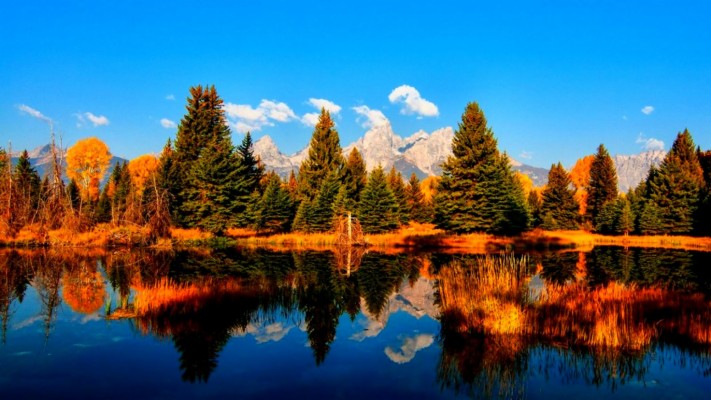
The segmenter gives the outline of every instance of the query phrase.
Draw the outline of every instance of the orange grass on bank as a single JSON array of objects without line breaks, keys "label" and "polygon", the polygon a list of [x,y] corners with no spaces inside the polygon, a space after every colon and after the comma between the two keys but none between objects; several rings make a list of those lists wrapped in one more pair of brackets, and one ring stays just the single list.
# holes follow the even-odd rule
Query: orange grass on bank
[{"label": "orange grass on bank", "polygon": [[556,241],[563,245],[567,244],[574,245],[578,248],[591,248],[598,245],[606,245],[630,247],[657,248],[661,248],[704,251],[711,251],[711,237],[672,236],[662,235],[651,236],[621,235],[614,236],[602,235],[579,230],[575,231],[541,231],[541,235],[551,240]]}]

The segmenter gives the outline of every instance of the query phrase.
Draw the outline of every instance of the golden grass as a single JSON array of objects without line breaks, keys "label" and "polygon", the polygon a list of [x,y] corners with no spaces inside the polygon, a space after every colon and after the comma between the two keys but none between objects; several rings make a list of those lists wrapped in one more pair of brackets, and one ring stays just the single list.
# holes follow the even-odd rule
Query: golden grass
[{"label": "golden grass", "polygon": [[591,248],[597,245],[609,245],[629,247],[658,248],[681,249],[688,250],[711,251],[711,237],[671,236],[664,235],[650,236],[620,235],[616,236],[612,236],[596,234],[579,230],[574,231],[542,231],[541,235],[553,241],[556,241],[562,245],[569,244],[582,249]]},{"label": "golden grass", "polygon": [[199,241],[209,239],[213,237],[212,233],[203,231],[197,228],[189,229],[177,228],[173,227],[175,228],[171,228],[171,238],[176,241],[180,242],[195,241]]}]

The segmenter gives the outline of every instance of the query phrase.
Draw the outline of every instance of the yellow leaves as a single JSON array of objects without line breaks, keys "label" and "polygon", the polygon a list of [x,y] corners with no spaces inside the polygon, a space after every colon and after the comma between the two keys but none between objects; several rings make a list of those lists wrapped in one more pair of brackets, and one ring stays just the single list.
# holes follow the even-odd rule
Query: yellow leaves
[{"label": "yellow leaves", "polygon": [[579,215],[585,215],[587,203],[587,189],[590,179],[590,169],[595,155],[589,155],[577,160],[577,161],[570,173],[571,180],[576,190],[575,195],[574,196],[579,205]]},{"label": "yellow leaves", "polygon": [[138,157],[130,161],[128,165],[130,177],[137,194],[140,196],[143,192],[149,179],[157,170],[159,166],[159,160],[153,155],[147,154]]},{"label": "yellow leaves", "polygon": [[420,182],[420,187],[424,196],[425,201],[430,202],[437,192],[437,188],[439,184],[439,176],[429,176]]},{"label": "yellow leaves", "polygon": [[523,189],[526,196],[534,189],[534,184],[532,180],[528,175],[524,174],[519,171],[515,171],[514,175],[517,180]]},{"label": "yellow leaves", "polygon": [[76,182],[80,190],[81,195],[84,200],[90,200],[94,201],[98,200],[99,192],[99,184],[110,164],[111,156],[107,145],[102,141],[95,137],[92,137],[80,140],[68,150],[66,158],[67,166],[67,176]]}]

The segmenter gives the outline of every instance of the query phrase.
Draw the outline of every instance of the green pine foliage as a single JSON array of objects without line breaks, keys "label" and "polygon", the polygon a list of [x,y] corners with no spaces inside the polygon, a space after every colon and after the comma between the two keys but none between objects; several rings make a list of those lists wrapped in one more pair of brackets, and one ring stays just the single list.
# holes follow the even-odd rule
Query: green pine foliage
[{"label": "green pine foliage", "polygon": [[529,219],[525,196],[519,182],[515,178],[509,164],[507,155],[499,153],[493,131],[487,127],[486,118],[477,103],[469,103],[466,108],[454,137],[452,145],[453,153],[442,166],[443,172],[435,199],[435,222],[439,228],[458,233],[481,232],[515,234],[528,229]]},{"label": "green pine foliage", "polygon": [[542,200],[541,196],[538,190],[531,190],[528,195],[527,199],[527,203],[528,207],[531,217],[530,225],[532,228],[536,228],[540,226],[542,222],[541,220]]},{"label": "green pine foliage", "polygon": [[34,221],[36,216],[40,198],[41,180],[35,168],[31,166],[28,152],[24,150],[18,160],[13,173],[13,181],[16,185],[15,192],[16,201],[15,199],[18,222],[24,225]]},{"label": "green pine foliage", "polygon": [[424,195],[420,186],[420,182],[416,174],[412,173],[408,182],[405,193],[406,201],[406,209],[409,214],[410,220],[420,223],[428,223],[432,222],[433,216],[433,209],[431,203],[425,200]]},{"label": "green pine foliage", "polygon": [[311,232],[309,223],[307,222],[312,219],[313,209],[313,202],[309,200],[305,199],[299,203],[292,225],[292,231],[300,232],[304,232],[306,233]]},{"label": "green pine foliage", "polygon": [[547,230],[573,230],[578,228],[578,204],[574,197],[574,192],[569,175],[560,162],[551,166],[548,177],[548,183],[543,191],[540,212],[540,217],[542,222],[541,227]]},{"label": "green pine foliage", "polygon": [[705,185],[703,170],[691,135],[687,129],[678,134],[669,152],[655,173],[651,174],[647,182],[648,199],[656,205],[663,232],[670,234],[691,234],[695,229],[694,219],[701,201]]},{"label": "green pine foliage", "polygon": [[266,186],[264,192],[259,201],[258,213],[255,219],[255,228],[258,230],[266,230],[278,233],[287,231],[291,225],[293,217],[293,203],[289,194],[278,175],[274,173],[269,173],[266,177]]},{"label": "green pine foliage", "polygon": [[235,153],[237,160],[237,178],[239,181],[237,187],[237,191],[234,195],[234,209],[233,211],[236,215],[236,225],[240,227],[246,227],[254,224],[256,216],[256,210],[258,201],[261,197],[262,191],[260,187],[260,182],[264,174],[264,169],[253,152],[253,145],[250,132],[247,132],[240,145],[236,148]]},{"label": "green pine foliage", "polygon": [[605,205],[616,200],[618,195],[616,170],[613,161],[604,145],[602,143],[598,148],[591,165],[590,170],[590,179],[588,189],[586,215],[594,227],[599,225],[598,217]]},{"label": "green pine foliage", "polygon": [[357,215],[364,232],[369,233],[379,233],[389,231],[398,227],[398,206],[396,198],[388,186],[385,173],[380,165],[370,173],[368,181],[362,193]]},{"label": "green pine foliage", "polygon": [[395,197],[398,208],[398,220],[400,225],[406,225],[410,219],[410,213],[407,201],[406,188],[403,179],[402,174],[393,167],[392,167],[387,176],[387,184]]},{"label": "green pine foliage", "polygon": [[334,218],[334,211],[333,206],[341,187],[339,178],[340,170],[332,170],[323,182],[319,193],[314,200],[310,216],[307,222],[309,226],[309,231],[320,232],[331,231]]},{"label": "green pine foliage", "polygon": [[321,190],[321,185],[329,174],[334,171],[341,175],[344,164],[339,136],[334,123],[328,111],[322,109],[311,139],[309,147],[308,157],[301,163],[298,176],[300,199],[314,200]]}]

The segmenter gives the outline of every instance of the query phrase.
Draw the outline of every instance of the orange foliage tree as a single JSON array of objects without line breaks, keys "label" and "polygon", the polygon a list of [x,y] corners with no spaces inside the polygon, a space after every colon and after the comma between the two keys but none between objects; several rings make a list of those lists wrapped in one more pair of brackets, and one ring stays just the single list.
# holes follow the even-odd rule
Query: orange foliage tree
[{"label": "orange foliage tree", "polygon": [[518,181],[523,189],[526,196],[534,189],[534,184],[531,178],[527,175],[519,171],[515,171],[514,175],[515,177]]},{"label": "orange foliage tree", "polygon": [[574,196],[579,205],[579,214],[584,216],[586,212],[587,194],[587,189],[590,179],[590,169],[595,155],[589,155],[582,158],[578,159],[576,163],[570,172],[570,176],[572,183],[576,190]]},{"label": "orange foliage tree", "polygon": [[75,181],[79,188],[83,200],[92,201],[97,201],[99,196],[99,188],[101,179],[103,178],[109,166],[111,158],[111,154],[107,145],[102,141],[95,137],[90,137],[79,141],[68,150],[66,158],[67,166],[67,176]]},{"label": "orange foliage tree", "polygon": [[147,154],[138,157],[130,161],[128,165],[129,171],[133,185],[139,198],[143,192],[149,179],[159,167],[159,162],[158,158],[151,154]]},{"label": "orange foliage tree", "polygon": [[96,266],[86,262],[82,262],[80,266],[69,270],[62,276],[63,294],[63,298],[73,311],[85,314],[91,314],[99,311],[104,303],[106,296],[105,282],[101,273],[97,271]]}]

